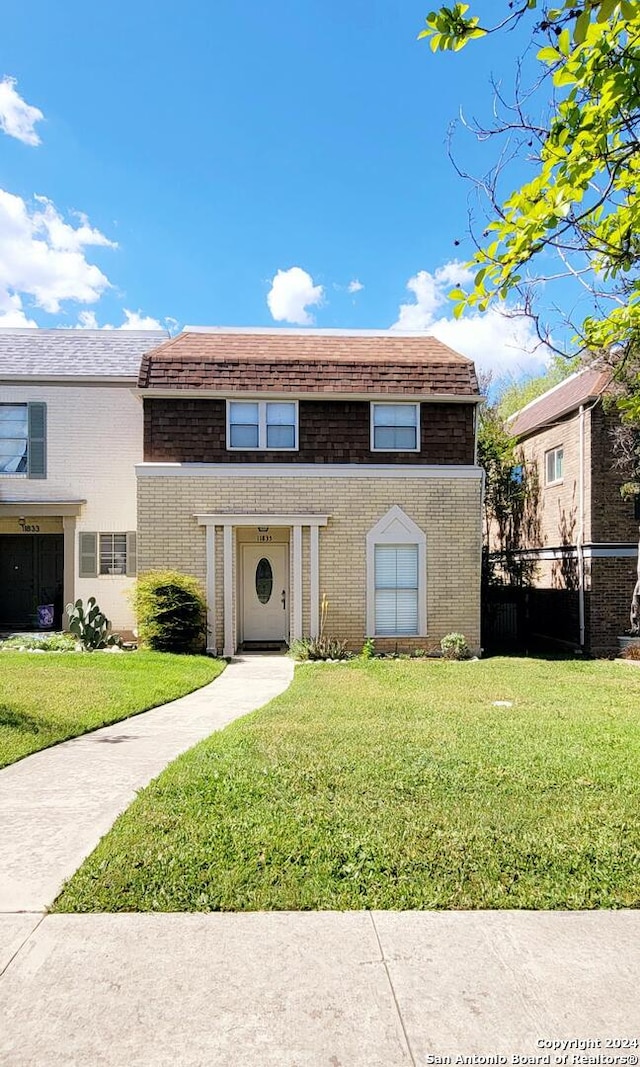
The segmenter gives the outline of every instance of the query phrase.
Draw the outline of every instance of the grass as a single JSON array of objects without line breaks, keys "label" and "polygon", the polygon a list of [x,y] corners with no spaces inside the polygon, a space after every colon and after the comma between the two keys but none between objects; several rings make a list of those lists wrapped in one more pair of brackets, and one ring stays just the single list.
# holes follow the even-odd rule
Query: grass
[{"label": "grass", "polygon": [[[640,907],[640,673],[613,663],[492,659],[475,663],[354,661],[345,665],[299,665],[292,688],[265,708],[237,722],[180,757],[141,794],[67,885],[54,911],[191,911],[268,909],[609,908]],[[513,706],[493,706],[494,701],[511,701]]]},{"label": "grass", "polygon": [[123,719],[183,695],[213,680],[222,671],[223,663],[203,657],[170,655],[148,652],[113,654],[37,653],[2,651],[0,655],[0,768],[33,752],[94,729]]}]

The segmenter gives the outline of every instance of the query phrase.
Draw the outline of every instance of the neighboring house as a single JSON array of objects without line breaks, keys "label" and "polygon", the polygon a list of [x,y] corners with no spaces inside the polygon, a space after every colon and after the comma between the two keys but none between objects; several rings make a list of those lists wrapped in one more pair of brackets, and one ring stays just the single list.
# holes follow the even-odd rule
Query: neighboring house
[{"label": "neighboring house", "polygon": [[319,632],[323,597],[328,607],[326,629],[357,651],[369,635],[380,650],[433,648],[447,631],[463,631],[474,651],[479,649],[482,472],[475,463],[476,406],[480,398],[473,364],[431,337],[384,332],[190,329],[143,356],[139,384],[144,406],[144,462],[138,465],[138,569],[169,567],[200,578],[208,600],[209,650],[229,656],[240,648],[270,647]]},{"label": "neighboring house", "polygon": [[61,626],[66,603],[94,595],[117,631],[131,631],[134,616],[126,596],[136,571],[136,488],[134,467],[142,455],[142,408],[135,389],[142,354],[168,336],[165,332],[0,329],[0,630],[34,629],[37,605],[54,604],[56,626]]},{"label": "neighboring house", "polygon": [[535,563],[529,622],[532,635],[554,639],[593,655],[607,655],[617,651],[617,636],[628,628],[630,604],[636,578],[639,515],[637,504],[622,499],[619,486],[629,478],[615,469],[611,430],[618,420],[615,410],[608,411],[603,403],[610,380],[610,370],[592,366],[575,374],[513,415],[507,426],[520,444],[527,481],[531,489],[527,533],[520,541],[520,557]]}]

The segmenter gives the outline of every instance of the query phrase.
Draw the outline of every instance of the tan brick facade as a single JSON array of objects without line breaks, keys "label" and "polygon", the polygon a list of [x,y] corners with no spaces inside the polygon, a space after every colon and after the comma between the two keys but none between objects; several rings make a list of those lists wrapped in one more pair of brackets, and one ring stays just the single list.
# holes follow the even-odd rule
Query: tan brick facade
[{"label": "tan brick facade", "polygon": [[[378,648],[434,648],[445,633],[453,630],[463,632],[474,651],[480,647],[481,478],[475,468],[450,474],[446,468],[424,472],[371,471],[363,477],[355,466],[348,474],[333,473],[318,477],[312,472],[292,476],[284,469],[258,475],[235,469],[232,476],[212,469],[191,474],[187,464],[170,473],[142,465],[138,469],[139,571],[168,567],[186,571],[206,583],[206,534],[194,516],[210,513],[328,515],[328,523],[319,530],[319,595],[326,594],[330,605],[327,630],[346,641],[353,650],[359,650],[366,635],[366,534],[396,504],[426,534],[426,563],[427,633],[415,638],[378,640]],[[220,526],[216,531],[216,648],[223,645],[223,538]],[[304,528],[302,549],[303,633],[309,633],[311,623],[310,586],[310,533]],[[234,560],[239,528],[253,526],[249,518],[234,530]]]}]

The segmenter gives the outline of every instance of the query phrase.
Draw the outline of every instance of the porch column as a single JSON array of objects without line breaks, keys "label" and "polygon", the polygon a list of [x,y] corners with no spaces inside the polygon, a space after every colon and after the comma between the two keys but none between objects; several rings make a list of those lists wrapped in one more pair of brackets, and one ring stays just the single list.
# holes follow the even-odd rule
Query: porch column
[{"label": "porch column", "polygon": [[293,588],[292,636],[293,640],[300,639],[302,635],[302,559],[302,525],[296,523],[292,528],[292,556]]},{"label": "porch column", "polygon": [[235,652],[235,646],[233,620],[233,533],[234,529],[232,525],[225,524],[223,530],[224,588],[224,647],[223,654],[225,658],[231,658]]},{"label": "porch column", "polygon": [[69,624],[69,618],[66,608],[68,604],[75,602],[76,555],[76,515],[64,515],[62,519],[63,527],[63,606],[62,627],[66,630]]},{"label": "porch column", "polygon": [[216,642],[216,601],[215,572],[216,568],[215,553],[215,526],[211,524],[206,524],[206,589],[207,611],[207,632],[206,647],[208,653],[216,655],[217,651]]},{"label": "porch column", "polygon": [[313,639],[319,636],[319,527],[316,525],[311,525],[310,530],[310,635]]}]

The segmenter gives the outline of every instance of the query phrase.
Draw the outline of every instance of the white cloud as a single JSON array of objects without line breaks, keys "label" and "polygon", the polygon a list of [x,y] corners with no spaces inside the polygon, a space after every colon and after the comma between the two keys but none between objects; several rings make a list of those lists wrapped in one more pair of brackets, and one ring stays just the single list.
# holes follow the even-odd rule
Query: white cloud
[{"label": "white cloud", "polygon": [[347,291],[351,294],[356,294],[364,289],[364,285],[357,279],[353,279],[347,287]]},{"label": "white cloud", "polygon": [[35,146],[40,144],[41,140],[34,128],[36,123],[42,120],[44,116],[41,110],[26,103],[20,96],[16,89],[17,83],[15,79],[6,75],[0,83],[0,128],[8,135],[15,138],[28,145]]},{"label": "white cloud", "polygon": [[52,202],[43,197],[36,197],[34,205],[30,205],[20,197],[0,189],[0,310],[12,302],[14,307],[26,297],[37,307],[49,313],[59,313],[62,301],[73,301],[86,304],[95,303],[110,286],[109,280],[97,266],[88,262],[85,249],[93,246],[115,248],[115,244],[90,225],[85,215],[76,215],[79,225],[65,221]]},{"label": "white cloud", "polygon": [[17,294],[10,294],[5,290],[0,289],[0,327],[14,328],[27,327],[34,327],[38,325],[32,320],[28,319],[22,307],[22,302],[20,298]]},{"label": "white cloud", "polygon": [[177,320],[167,316],[162,322],[149,316],[144,315],[140,310],[133,312],[128,309],[123,309],[124,322],[117,326],[111,324],[99,325],[95,311],[83,311],[79,313],[75,329],[132,330],[168,330],[173,333],[178,325]]},{"label": "white cloud", "polygon": [[324,289],[322,285],[314,285],[312,277],[302,268],[295,266],[287,270],[278,270],[272,281],[270,290],[267,296],[267,303],[274,321],[283,321],[300,325],[313,325],[314,319],[307,309],[322,304]]},{"label": "white cloud", "polygon": [[398,319],[390,329],[408,331],[424,331],[474,361],[478,370],[517,374],[541,372],[550,356],[549,350],[539,342],[531,319],[516,314],[504,304],[492,305],[487,312],[468,314],[459,319],[436,313],[448,305],[453,308],[447,295],[451,288],[470,285],[474,273],[462,264],[453,261],[440,267],[433,273],[421,271],[407,281],[407,288],[414,296],[414,301],[400,306]]}]

